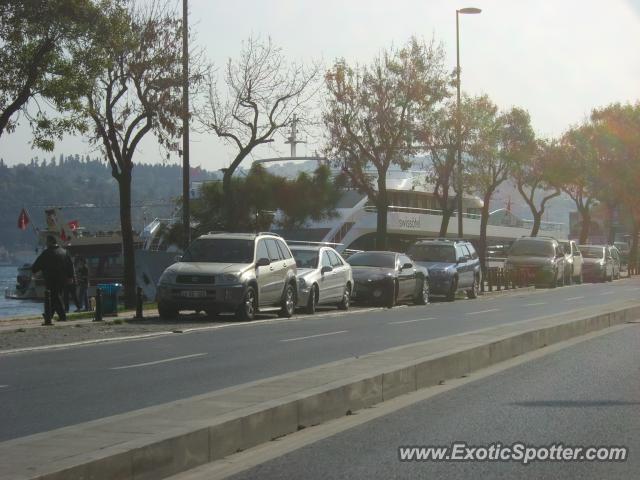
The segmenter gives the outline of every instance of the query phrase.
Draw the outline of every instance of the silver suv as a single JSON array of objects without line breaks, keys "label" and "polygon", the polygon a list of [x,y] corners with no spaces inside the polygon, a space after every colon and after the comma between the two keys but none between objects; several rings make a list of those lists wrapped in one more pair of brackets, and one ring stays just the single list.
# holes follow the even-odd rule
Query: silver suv
[{"label": "silver suv", "polygon": [[290,317],[295,310],[297,297],[296,272],[296,263],[289,248],[281,237],[272,233],[247,234],[243,233],[209,233],[194,240],[179,261],[166,269],[160,278],[157,293],[158,309],[161,317],[176,317],[180,310],[205,311],[210,317],[224,311],[235,312],[238,319],[251,321],[258,312],[278,311],[279,316]]}]

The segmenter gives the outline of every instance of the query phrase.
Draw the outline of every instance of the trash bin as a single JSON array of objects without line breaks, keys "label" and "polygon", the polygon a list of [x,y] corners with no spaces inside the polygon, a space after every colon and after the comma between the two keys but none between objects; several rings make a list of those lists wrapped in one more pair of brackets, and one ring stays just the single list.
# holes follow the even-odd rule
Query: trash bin
[{"label": "trash bin", "polygon": [[105,315],[117,315],[118,299],[118,294],[122,286],[123,285],[116,283],[111,284],[98,284],[97,287],[101,290],[102,294],[102,313]]}]

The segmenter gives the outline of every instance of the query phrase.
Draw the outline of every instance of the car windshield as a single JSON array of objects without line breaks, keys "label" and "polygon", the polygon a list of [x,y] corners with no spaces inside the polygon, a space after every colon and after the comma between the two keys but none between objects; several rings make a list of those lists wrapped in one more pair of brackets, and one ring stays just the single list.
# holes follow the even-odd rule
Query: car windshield
[{"label": "car windshield", "polygon": [[391,253],[367,252],[364,252],[355,254],[348,258],[347,262],[353,266],[362,266],[388,268],[395,268],[395,254]]},{"label": "car windshield", "polygon": [[235,239],[218,239],[202,238],[196,240],[189,246],[182,259],[183,262],[200,262],[223,263],[253,263],[253,251],[254,244],[253,240]]},{"label": "car windshield", "polygon": [[416,261],[433,262],[450,262],[452,263],[456,261],[455,249],[453,245],[421,244],[423,245],[415,245],[410,248],[407,254]]},{"label": "car windshield", "polygon": [[565,253],[570,254],[571,254],[571,244],[568,242],[559,242],[560,245]]},{"label": "car windshield", "polygon": [[580,247],[583,257],[588,258],[600,259],[604,257],[604,249],[601,247]]},{"label": "car windshield", "polygon": [[318,262],[318,250],[296,249],[290,249],[295,259],[298,268],[310,268],[314,269],[317,268]]},{"label": "car windshield", "polygon": [[530,240],[518,240],[513,245],[509,252],[509,256],[522,256],[545,257],[554,257],[554,252],[553,243],[551,242]]}]

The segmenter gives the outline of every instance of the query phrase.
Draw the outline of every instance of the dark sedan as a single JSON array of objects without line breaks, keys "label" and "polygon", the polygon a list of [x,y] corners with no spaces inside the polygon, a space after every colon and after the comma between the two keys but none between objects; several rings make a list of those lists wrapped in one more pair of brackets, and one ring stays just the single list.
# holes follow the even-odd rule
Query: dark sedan
[{"label": "dark sedan", "polygon": [[408,256],[396,252],[376,251],[355,253],[346,260],[351,265],[354,282],[354,291],[351,296],[354,301],[381,304],[391,308],[397,303],[405,301],[410,301],[416,304],[423,305],[429,302],[429,292],[428,273],[425,268],[414,264]]}]

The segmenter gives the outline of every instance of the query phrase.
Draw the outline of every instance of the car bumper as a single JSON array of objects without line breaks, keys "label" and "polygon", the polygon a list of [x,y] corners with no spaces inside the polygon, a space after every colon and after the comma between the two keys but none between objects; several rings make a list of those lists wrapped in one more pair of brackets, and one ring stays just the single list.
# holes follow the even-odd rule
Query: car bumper
[{"label": "car bumper", "polygon": [[555,271],[546,268],[531,266],[520,267],[516,266],[506,270],[507,275],[511,278],[509,279],[517,284],[521,282],[526,284],[541,285],[545,285],[550,283],[556,281],[555,275]]},{"label": "car bumper", "polygon": [[428,280],[429,284],[430,294],[437,295],[447,295],[450,291],[453,279],[449,276],[442,276],[430,275]]},{"label": "car bumper", "polygon": [[158,303],[168,304],[179,310],[201,310],[212,309],[220,311],[235,311],[242,302],[246,288],[246,285],[231,285],[219,286],[199,285],[195,286],[179,285],[167,285],[157,287],[157,299]]},{"label": "car bumper", "polygon": [[354,287],[350,298],[355,302],[362,303],[377,303],[384,302],[393,286],[393,279],[382,279],[384,280],[368,281],[354,281]]},{"label": "car bumper", "polygon": [[607,271],[603,268],[593,267],[589,267],[585,268],[583,265],[582,276],[583,274],[583,279],[588,280],[599,280],[606,276],[605,272]]}]

